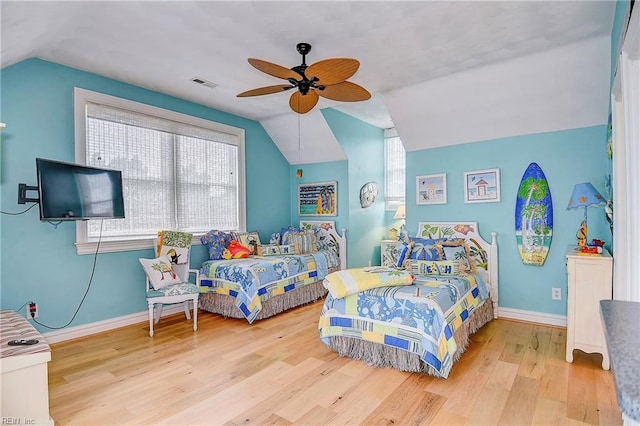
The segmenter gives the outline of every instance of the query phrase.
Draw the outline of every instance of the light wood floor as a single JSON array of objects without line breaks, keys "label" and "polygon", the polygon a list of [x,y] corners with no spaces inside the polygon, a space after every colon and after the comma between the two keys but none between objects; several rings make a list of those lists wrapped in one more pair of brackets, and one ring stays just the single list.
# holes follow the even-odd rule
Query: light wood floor
[{"label": "light wood floor", "polygon": [[473,336],[471,345],[445,381],[425,375],[368,367],[361,362],[338,357],[318,339],[317,320],[322,304],[318,302],[251,325],[244,321],[201,312],[198,332],[193,332],[190,322],[178,314],[162,318],[152,339],[144,323],[52,345],[52,360],[49,365],[50,411],[56,425],[141,424],[197,424],[218,425],[270,424],[323,425],[361,424],[391,425],[418,424],[522,424],[621,425],[621,416],[617,406],[612,374],[600,368],[601,355],[587,355],[576,349],[573,364],[565,363],[565,329],[504,320],[494,320]]}]

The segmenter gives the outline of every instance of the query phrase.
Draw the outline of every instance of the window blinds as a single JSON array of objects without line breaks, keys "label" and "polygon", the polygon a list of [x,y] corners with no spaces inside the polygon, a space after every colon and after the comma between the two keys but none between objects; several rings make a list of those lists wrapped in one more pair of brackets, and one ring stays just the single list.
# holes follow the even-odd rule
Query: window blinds
[{"label": "window blinds", "polygon": [[393,129],[387,129],[385,132],[385,204],[387,210],[394,210],[405,202],[405,150],[401,140]]},{"label": "window blinds", "polygon": [[[159,229],[176,229],[194,233],[205,232],[211,229],[239,229],[239,197],[238,164],[239,136],[101,104],[86,103],[86,165],[122,170],[126,219],[104,221],[102,232],[104,238],[132,239],[156,234]],[[96,239],[101,227],[99,221],[88,221],[88,238]]]}]

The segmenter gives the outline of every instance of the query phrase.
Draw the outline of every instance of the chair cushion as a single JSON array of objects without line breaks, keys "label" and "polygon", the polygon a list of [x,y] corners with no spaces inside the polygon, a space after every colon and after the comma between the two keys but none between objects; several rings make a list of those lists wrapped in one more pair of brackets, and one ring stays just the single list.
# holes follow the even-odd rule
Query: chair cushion
[{"label": "chair cushion", "polygon": [[171,296],[191,294],[199,294],[198,288],[195,284],[191,283],[179,283],[158,289],[147,291],[147,298],[158,297]]},{"label": "chair cushion", "polygon": [[157,290],[181,282],[181,280],[172,268],[170,259],[166,256],[161,256],[154,259],[148,259],[140,258],[139,260],[153,288]]}]

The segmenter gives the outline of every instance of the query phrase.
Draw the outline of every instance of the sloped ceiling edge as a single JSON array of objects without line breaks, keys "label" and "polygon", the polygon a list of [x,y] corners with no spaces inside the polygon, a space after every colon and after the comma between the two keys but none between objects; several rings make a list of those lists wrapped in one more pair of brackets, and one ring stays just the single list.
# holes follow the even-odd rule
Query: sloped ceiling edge
[{"label": "sloped ceiling edge", "polygon": [[293,112],[261,120],[260,123],[290,164],[305,164],[344,160],[348,159],[323,116],[320,109],[316,108],[308,113],[300,115]]},{"label": "sloped ceiling edge", "polygon": [[391,91],[384,94],[385,103],[407,151],[413,151],[519,135],[548,132],[606,124],[608,113],[610,62],[610,37],[602,36],[543,52],[455,74],[413,86]]}]

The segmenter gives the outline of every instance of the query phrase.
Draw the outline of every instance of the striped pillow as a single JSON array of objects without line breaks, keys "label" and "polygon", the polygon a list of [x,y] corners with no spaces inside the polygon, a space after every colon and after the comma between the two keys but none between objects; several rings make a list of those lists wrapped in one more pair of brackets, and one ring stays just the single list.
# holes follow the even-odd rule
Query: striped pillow
[{"label": "striped pillow", "polygon": [[289,244],[295,246],[295,254],[304,254],[313,253],[318,251],[316,241],[315,231],[311,230],[304,230],[306,231],[294,232],[289,232],[288,234]]}]

